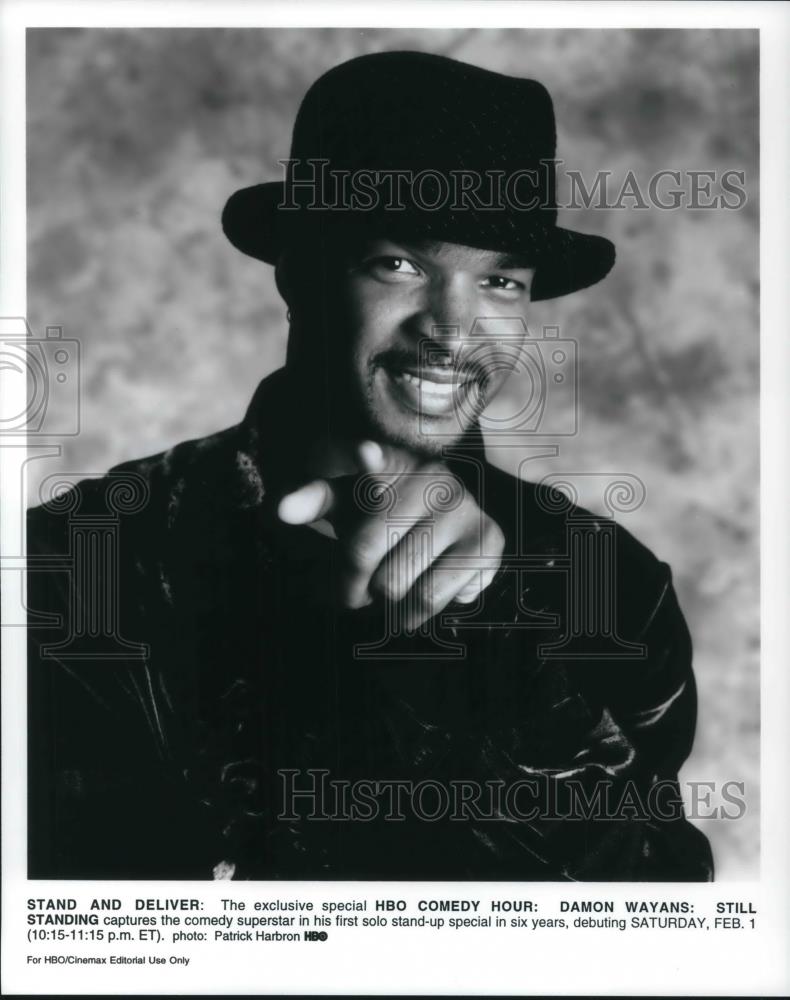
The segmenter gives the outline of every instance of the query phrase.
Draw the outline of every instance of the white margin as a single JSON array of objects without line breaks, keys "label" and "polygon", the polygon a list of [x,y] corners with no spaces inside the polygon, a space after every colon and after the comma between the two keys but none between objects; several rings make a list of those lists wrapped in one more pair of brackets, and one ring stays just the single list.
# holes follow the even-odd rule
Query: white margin
[{"label": "white margin", "polygon": [[[786,107],[790,86],[790,8],[787,3],[532,3],[429,0],[422,2],[226,2],[133,0],[51,2],[0,0],[0,316],[25,315],[25,159],[24,30],[26,26],[277,27],[455,27],[478,26],[614,28],[648,27],[761,28],[761,278],[762,815],[762,878],[751,885],[698,887],[719,900],[751,895],[759,902],[762,932],[749,938],[709,934],[711,940],[646,937],[643,944],[600,962],[601,939],[594,935],[574,941],[574,959],[548,969],[543,954],[505,953],[501,948],[473,945],[463,951],[433,939],[427,948],[417,939],[401,937],[398,951],[370,940],[362,949],[338,949],[339,965],[325,951],[319,972],[293,954],[282,964],[268,951],[266,979],[246,980],[223,963],[214,975],[203,969],[198,979],[173,980],[177,992],[218,993],[297,992],[580,992],[673,994],[784,995],[790,992],[790,849],[790,610],[790,441],[790,329],[788,303],[790,264],[790,145]],[[3,816],[3,992],[62,992],[66,987],[58,970],[36,980],[21,960],[27,946],[14,930],[21,921],[28,889],[25,879],[25,701],[23,629],[2,629]],[[1,552],[22,552],[21,491],[7,477],[19,465],[0,447]],[[126,978],[119,970],[112,979],[86,975],[75,993],[123,992]],[[187,894],[194,883],[135,883],[139,895]],[[341,898],[364,892],[360,884],[323,884],[320,889]],[[3,588],[3,621],[7,621],[14,592]],[[256,896],[249,884],[235,887],[240,898]],[[162,980],[139,990],[154,993],[169,985]],[[46,894],[47,883],[36,883],[35,895]],[[70,895],[90,886],[70,883]],[[651,884],[652,899],[666,894]],[[114,883],[102,883],[101,892],[109,894]],[[6,395],[3,404],[11,410],[15,402]],[[589,898],[601,890],[585,886]],[[300,890],[310,891],[312,883],[299,883]],[[444,896],[458,895],[444,885]],[[607,886],[607,896],[622,894]],[[529,895],[541,894],[530,884]]]}]

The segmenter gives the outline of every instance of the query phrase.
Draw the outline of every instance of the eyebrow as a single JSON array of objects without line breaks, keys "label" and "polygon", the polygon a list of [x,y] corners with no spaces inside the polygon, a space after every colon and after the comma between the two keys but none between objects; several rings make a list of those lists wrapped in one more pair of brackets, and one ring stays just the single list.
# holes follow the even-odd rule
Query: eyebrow
[{"label": "eyebrow", "polygon": [[[527,254],[514,252],[505,252],[498,254],[491,268],[493,270],[534,269],[535,265]],[[433,240],[417,240],[415,241],[403,241],[402,245],[407,248],[411,247],[415,249],[429,252],[434,251],[441,245],[439,241]]]}]

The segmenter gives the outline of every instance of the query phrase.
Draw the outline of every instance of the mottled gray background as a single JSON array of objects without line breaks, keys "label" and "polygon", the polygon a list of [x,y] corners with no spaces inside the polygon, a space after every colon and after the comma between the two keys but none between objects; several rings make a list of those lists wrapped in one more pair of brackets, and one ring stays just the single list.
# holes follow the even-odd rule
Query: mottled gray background
[{"label": "mottled gray background", "polygon": [[[620,520],[671,565],[695,642],[701,714],[695,751],[680,776],[687,781],[744,781],[749,811],[740,821],[700,821],[714,846],[719,878],[755,877],[759,859],[758,380],[758,39],[754,31],[536,30],[46,30],[28,31],[29,318],[36,331],[56,323],[83,344],[83,430],[64,444],[62,459],[32,462],[31,495],[42,476],[58,471],[90,473],[238,421],[258,380],[283,361],[286,324],[270,268],[237,253],[223,238],[218,221],[225,199],[236,187],[281,176],[277,161],[288,155],[293,118],[306,88],[322,71],[356,54],[404,47],[443,53],[492,69],[542,80],[555,98],[561,159],[591,179],[598,168],[622,179],[630,168],[645,184],[656,170],[745,170],[748,201],[742,211],[603,210],[564,212],[560,223],[610,236],[618,247],[618,265],[608,280],[588,292],[534,306],[534,332],[551,323],[579,343],[580,432],[562,442],[559,457],[533,463],[531,479],[550,472],[630,472],[646,483],[646,502]],[[497,460],[513,469],[527,452],[520,446],[496,453]],[[593,490],[581,490],[584,503],[602,508]]]}]

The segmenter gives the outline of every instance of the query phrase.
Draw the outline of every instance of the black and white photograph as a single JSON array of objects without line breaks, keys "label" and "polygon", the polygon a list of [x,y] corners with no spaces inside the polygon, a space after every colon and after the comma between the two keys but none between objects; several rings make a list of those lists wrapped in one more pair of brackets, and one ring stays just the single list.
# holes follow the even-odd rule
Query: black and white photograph
[{"label": "black and white photograph", "polygon": [[[303,934],[324,949],[357,927],[454,928],[519,927],[616,936],[648,912],[652,934],[730,930],[733,948],[761,918],[739,889],[765,878],[763,682],[761,516],[766,500],[761,457],[761,29],[690,25],[529,27],[528,19],[367,27],[360,8],[359,27],[39,23],[24,30],[25,307],[0,316],[2,370],[18,404],[3,413],[6,514],[23,526],[23,548],[5,551],[4,584],[24,611],[4,632],[23,650],[20,753],[29,952],[57,925],[97,924],[83,905],[126,913],[123,882],[139,910],[182,910],[182,941],[244,941],[244,899],[333,899]],[[478,904],[484,886],[511,902]],[[172,946],[161,962],[197,962]]]},{"label": "black and white photograph", "polygon": [[[64,477],[41,461],[47,500],[29,519],[30,602],[31,875],[62,877],[709,880],[714,877],[713,838],[731,872],[755,863],[759,712],[757,502],[757,43],[756,32],[588,32],[34,30],[28,37],[31,327],[53,318],[82,338],[84,430],[63,448],[63,467],[89,473],[64,490]],[[678,772],[694,754],[706,791],[683,803]],[[722,816],[708,836],[688,814]]]}]

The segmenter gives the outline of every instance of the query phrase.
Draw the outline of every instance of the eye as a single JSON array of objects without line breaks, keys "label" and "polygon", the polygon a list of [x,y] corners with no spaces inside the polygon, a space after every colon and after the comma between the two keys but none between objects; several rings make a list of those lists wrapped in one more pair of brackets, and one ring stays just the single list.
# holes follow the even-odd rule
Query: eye
[{"label": "eye", "polygon": [[489,287],[496,291],[519,292],[524,291],[526,286],[522,283],[513,279],[500,275],[492,275],[485,279]]},{"label": "eye", "polygon": [[421,273],[413,262],[404,257],[385,255],[381,255],[367,259],[363,265],[365,271],[382,280],[390,281],[417,276]]}]

